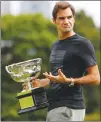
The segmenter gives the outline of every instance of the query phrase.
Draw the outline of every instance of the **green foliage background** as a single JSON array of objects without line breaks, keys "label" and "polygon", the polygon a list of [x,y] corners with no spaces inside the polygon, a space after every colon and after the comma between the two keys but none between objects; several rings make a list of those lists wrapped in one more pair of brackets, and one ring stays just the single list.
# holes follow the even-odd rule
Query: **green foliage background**
[{"label": "green foliage background", "polygon": [[[58,34],[57,36],[57,31],[55,25],[52,24],[52,22],[39,13],[40,14],[26,14],[14,16],[12,15],[8,15],[2,16],[1,21],[2,19],[1,32],[1,39],[4,40],[7,46],[2,47],[1,52],[1,58],[2,56],[1,63],[1,82],[1,112],[1,116],[3,121],[45,121],[45,119],[47,112],[47,108],[43,109],[37,111],[24,114],[20,116],[17,113],[19,109],[19,105],[17,99],[15,98],[17,93],[21,91],[22,87],[20,83],[14,82],[10,77],[5,70],[5,66],[10,64],[19,62],[31,59],[40,57],[43,61],[42,66],[42,73],[43,72],[48,71],[49,71],[50,67],[49,66],[49,57],[51,46],[55,40],[57,40]],[[86,15],[84,11],[79,11],[81,12],[78,12],[75,19],[76,19],[75,27],[74,28],[75,32],[89,39],[93,44],[96,52],[96,56],[99,68],[100,66],[100,28],[97,28],[94,23],[92,18]],[[100,120],[100,86],[84,86],[84,91],[86,106],[87,107],[85,120]],[[9,46],[9,40],[11,40],[11,46]],[[39,78],[43,78],[43,76],[41,72],[41,74]]]}]

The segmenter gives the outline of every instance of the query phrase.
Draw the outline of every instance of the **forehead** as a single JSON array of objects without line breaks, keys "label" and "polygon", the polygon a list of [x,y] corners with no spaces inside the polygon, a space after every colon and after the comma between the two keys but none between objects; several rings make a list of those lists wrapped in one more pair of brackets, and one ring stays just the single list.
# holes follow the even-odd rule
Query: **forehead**
[{"label": "forehead", "polygon": [[62,16],[69,16],[73,15],[73,14],[70,8],[65,8],[67,9],[60,9],[57,14],[57,17]]}]

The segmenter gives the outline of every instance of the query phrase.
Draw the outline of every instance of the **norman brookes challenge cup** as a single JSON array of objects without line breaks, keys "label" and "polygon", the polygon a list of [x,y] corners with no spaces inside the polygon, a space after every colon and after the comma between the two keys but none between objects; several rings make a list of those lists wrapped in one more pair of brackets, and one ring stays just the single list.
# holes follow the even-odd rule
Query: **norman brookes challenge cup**
[{"label": "norman brookes challenge cup", "polygon": [[13,80],[15,80],[17,82],[22,82],[23,84],[23,90],[21,92],[17,93],[17,96],[16,97],[18,98],[20,106],[20,110],[19,110],[18,114],[23,114],[21,113],[29,112],[31,111],[40,109],[48,106],[48,102],[46,94],[44,87],[33,87],[32,85],[31,78],[34,77],[34,79],[38,77],[39,76],[41,71],[41,66],[42,60],[41,58],[37,58],[35,59],[29,60],[22,62],[12,64],[5,67],[7,72],[9,73]]}]

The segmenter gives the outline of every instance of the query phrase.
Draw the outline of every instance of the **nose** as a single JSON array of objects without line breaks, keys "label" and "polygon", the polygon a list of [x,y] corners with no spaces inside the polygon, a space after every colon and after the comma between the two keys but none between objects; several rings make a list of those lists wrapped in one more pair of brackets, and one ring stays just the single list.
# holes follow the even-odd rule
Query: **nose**
[{"label": "nose", "polygon": [[68,24],[69,21],[68,18],[65,18],[64,21],[65,24]]}]

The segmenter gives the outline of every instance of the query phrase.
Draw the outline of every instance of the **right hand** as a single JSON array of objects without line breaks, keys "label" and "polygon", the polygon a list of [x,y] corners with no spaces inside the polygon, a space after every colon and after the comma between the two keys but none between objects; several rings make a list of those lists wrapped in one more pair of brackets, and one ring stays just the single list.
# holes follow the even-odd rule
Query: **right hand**
[{"label": "right hand", "polygon": [[32,87],[35,87],[33,88],[37,87],[41,87],[40,80],[39,79],[35,79],[33,80],[32,81]]},{"label": "right hand", "polygon": [[50,82],[51,81],[47,78],[43,79],[36,79],[32,77],[31,82],[32,80],[32,87],[45,87],[49,86]]}]

